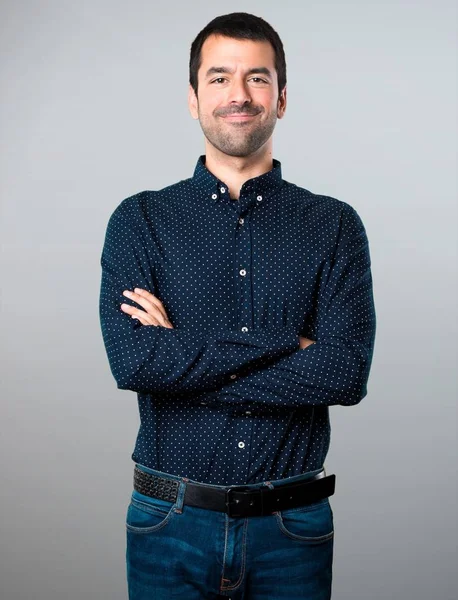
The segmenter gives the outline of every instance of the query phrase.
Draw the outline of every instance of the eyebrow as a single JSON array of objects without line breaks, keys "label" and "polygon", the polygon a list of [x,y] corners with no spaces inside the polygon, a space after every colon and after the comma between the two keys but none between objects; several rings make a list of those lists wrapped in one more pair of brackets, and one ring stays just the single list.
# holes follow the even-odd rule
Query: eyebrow
[{"label": "eyebrow", "polygon": [[[206,73],[206,78],[214,74],[227,73],[234,73],[230,68],[224,66],[218,67],[214,66],[209,68]],[[263,74],[271,78],[272,78],[272,72],[266,67],[256,67],[248,70],[247,74],[251,75],[252,74]]]}]

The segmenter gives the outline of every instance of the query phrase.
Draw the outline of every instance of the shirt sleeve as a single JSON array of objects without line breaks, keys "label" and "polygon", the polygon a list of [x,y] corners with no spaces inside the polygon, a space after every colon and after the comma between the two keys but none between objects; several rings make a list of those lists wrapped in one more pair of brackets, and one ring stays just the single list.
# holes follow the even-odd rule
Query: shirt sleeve
[{"label": "shirt sleeve", "polygon": [[100,260],[102,271],[99,301],[99,314],[103,339],[111,371],[119,388],[145,393],[213,391],[235,378],[242,368],[254,369],[265,366],[299,348],[299,336],[293,327],[282,327],[245,332],[229,330],[212,333],[203,333],[180,328],[168,328],[160,326],[144,325],[120,309],[122,302],[144,310],[136,303],[123,295],[123,291],[140,287],[158,295],[152,287],[148,270],[152,269],[141,234],[123,213],[121,203],[110,216]]},{"label": "shirt sleeve", "polygon": [[369,246],[365,228],[356,210],[345,202],[341,218],[339,234],[335,252],[326,263],[322,272],[313,323],[307,337],[317,342],[281,358],[273,364],[257,370],[222,388],[217,396],[224,401],[243,402],[249,401],[286,406],[317,405],[353,405],[359,403],[367,394],[367,383],[370,371],[375,340],[376,321]]}]

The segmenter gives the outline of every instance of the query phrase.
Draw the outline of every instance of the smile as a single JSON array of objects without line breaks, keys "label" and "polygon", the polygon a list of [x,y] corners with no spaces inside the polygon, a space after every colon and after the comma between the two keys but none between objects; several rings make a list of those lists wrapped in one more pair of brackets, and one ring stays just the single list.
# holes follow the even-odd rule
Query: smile
[{"label": "smile", "polygon": [[236,114],[226,115],[221,118],[223,118],[228,120],[239,121],[243,121],[252,119],[256,117],[258,115],[245,114],[241,113],[243,114]]}]

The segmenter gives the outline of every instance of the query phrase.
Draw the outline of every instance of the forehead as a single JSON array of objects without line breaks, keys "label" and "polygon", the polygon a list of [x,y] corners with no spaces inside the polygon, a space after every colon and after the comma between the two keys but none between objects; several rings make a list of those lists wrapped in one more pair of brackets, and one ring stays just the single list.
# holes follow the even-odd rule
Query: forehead
[{"label": "forehead", "polygon": [[202,47],[201,54],[201,64],[200,69],[204,72],[210,67],[226,65],[234,67],[239,65],[247,68],[263,66],[275,70],[275,55],[274,50],[270,42],[266,41],[240,40],[219,35],[210,35],[205,41]]}]

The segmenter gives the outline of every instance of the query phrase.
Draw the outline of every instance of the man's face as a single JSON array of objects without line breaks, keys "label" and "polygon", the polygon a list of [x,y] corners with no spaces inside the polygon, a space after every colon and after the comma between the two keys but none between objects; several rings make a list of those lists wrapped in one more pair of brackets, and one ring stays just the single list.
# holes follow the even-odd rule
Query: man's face
[{"label": "man's face", "polygon": [[282,118],[286,107],[286,89],[279,95],[274,50],[270,43],[265,41],[238,40],[222,36],[211,35],[203,44],[201,54],[201,64],[198,74],[198,91],[197,98],[191,85],[189,91],[189,105],[192,116],[199,119],[203,132],[209,143],[226,155],[241,157],[247,157],[258,151],[270,138],[273,132],[277,118]]}]

